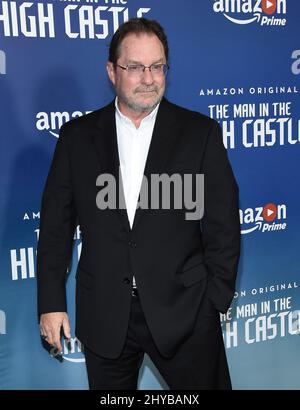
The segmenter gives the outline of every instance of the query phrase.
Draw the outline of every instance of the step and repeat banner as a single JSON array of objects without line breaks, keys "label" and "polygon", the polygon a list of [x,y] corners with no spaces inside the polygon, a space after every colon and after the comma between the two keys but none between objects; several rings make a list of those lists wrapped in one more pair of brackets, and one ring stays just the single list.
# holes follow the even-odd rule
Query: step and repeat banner
[{"label": "step and repeat banner", "polygon": [[[300,3],[295,0],[100,0],[48,1],[0,1],[0,184],[0,389],[88,389],[82,346],[74,335],[74,274],[81,250],[80,226],[75,232],[72,269],[68,284],[68,306],[73,330],[71,346],[64,346],[63,356],[57,357],[41,342],[36,309],[36,249],[39,232],[40,200],[61,125],[72,118],[86,114],[110,102],[114,95],[105,70],[110,39],[118,26],[129,18],[142,16],[158,20],[167,31],[170,48],[170,68],[167,79],[167,97],[170,101],[215,118],[223,127],[223,138],[240,190],[240,209],[242,248],[237,289],[233,302],[226,315],[221,315],[221,322],[234,389],[300,389],[300,262],[299,253],[300,215],[299,170],[300,156]],[[140,373],[139,389],[164,389],[168,388],[147,355]]]}]

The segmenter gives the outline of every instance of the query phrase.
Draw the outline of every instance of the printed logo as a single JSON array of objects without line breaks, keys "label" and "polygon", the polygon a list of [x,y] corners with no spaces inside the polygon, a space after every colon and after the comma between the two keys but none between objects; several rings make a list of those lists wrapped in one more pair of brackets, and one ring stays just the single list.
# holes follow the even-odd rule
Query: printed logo
[{"label": "printed logo", "polygon": [[287,226],[286,220],[287,208],[285,204],[277,205],[273,203],[269,203],[265,205],[253,208],[248,208],[244,210],[240,210],[240,222],[242,227],[241,232],[243,234],[248,234],[253,232],[257,230],[261,231],[262,233],[281,230],[285,230]]},{"label": "printed logo", "polygon": [[66,111],[64,112],[41,112],[37,113],[36,118],[36,128],[40,131],[48,131],[53,137],[59,138],[59,130],[64,123],[69,121],[74,118],[82,116],[91,112],[91,111],[82,112],[80,111],[75,111],[71,113]]},{"label": "printed logo", "polygon": [[213,11],[216,13],[222,13],[226,19],[233,23],[241,25],[250,24],[256,22],[262,26],[286,26],[286,18],[281,17],[286,14],[287,11],[286,0],[215,0],[213,4]]}]

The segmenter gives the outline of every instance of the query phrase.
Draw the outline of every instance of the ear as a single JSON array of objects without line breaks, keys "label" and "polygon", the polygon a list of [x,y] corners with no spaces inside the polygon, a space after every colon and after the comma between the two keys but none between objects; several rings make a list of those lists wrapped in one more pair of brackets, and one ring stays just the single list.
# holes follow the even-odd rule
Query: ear
[{"label": "ear", "polygon": [[110,80],[113,84],[114,86],[115,84],[115,70],[114,66],[112,62],[108,61],[106,67],[108,75],[108,76]]}]

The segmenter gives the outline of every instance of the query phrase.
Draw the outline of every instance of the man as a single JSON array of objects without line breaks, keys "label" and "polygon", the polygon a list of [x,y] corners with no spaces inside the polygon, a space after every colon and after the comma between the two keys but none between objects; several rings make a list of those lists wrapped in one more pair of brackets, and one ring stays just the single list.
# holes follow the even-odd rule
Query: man
[{"label": "man", "polygon": [[[70,259],[75,225],[79,223],[82,234],[82,250],[76,274],[76,336],[84,345],[90,389],[136,389],[139,370],[146,351],[171,389],[230,389],[231,385],[218,313],[227,311],[233,298],[240,246],[240,230],[238,210],[238,190],[222,140],[220,128],[214,120],[170,103],[164,97],[166,72],[168,68],[168,44],[164,31],[158,22],[139,18],[125,23],[115,32],[110,45],[107,73],[116,91],[116,100],[104,108],[69,122],[62,127],[43,195],[37,259],[38,267],[38,309],[42,336],[61,351],[60,330],[70,339],[70,328],[67,313],[65,290],[66,272]],[[186,175],[204,174],[204,217],[200,220],[186,217],[186,209],[154,209],[137,207],[144,174],[149,183],[153,174],[179,175],[182,179]],[[117,207],[105,208],[103,192],[110,193],[100,180],[103,175],[113,176],[117,187]],[[123,197],[126,207],[119,206]]]}]

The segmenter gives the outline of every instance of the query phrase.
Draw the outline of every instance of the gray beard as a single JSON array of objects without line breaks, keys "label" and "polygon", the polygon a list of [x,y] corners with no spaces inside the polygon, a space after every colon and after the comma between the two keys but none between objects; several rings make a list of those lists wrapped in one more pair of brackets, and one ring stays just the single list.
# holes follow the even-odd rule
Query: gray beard
[{"label": "gray beard", "polygon": [[125,105],[132,110],[139,113],[149,112],[153,110],[160,102],[162,98],[158,96],[156,101],[152,104],[143,104],[143,105],[132,102],[125,98],[121,97],[121,99],[118,95],[119,100]]},{"label": "gray beard", "polygon": [[124,103],[131,109],[136,112],[145,112],[152,111],[159,103],[161,99],[159,99],[155,102],[156,103],[143,105],[127,102]]}]

